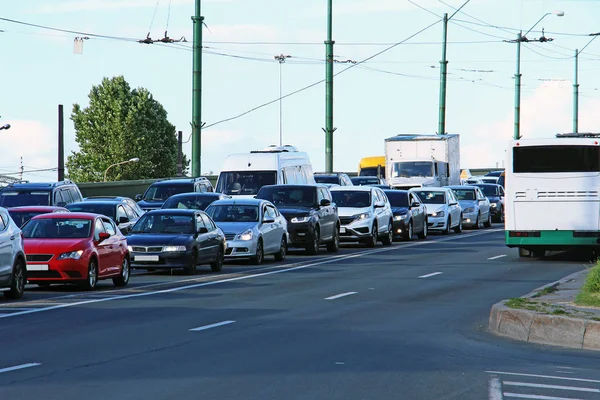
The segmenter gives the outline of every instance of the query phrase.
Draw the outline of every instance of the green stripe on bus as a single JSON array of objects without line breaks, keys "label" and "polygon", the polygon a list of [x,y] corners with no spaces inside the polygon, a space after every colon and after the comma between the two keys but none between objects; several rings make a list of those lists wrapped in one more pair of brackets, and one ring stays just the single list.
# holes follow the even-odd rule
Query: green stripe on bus
[{"label": "green stripe on bus", "polygon": [[509,237],[509,231],[505,231],[506,244],[510,246],[539,245],[597,245],[597,241],[600,237],[573,237],[573,231],[566,231],[556,230],[554,231],[540,231],[540,237]]}]

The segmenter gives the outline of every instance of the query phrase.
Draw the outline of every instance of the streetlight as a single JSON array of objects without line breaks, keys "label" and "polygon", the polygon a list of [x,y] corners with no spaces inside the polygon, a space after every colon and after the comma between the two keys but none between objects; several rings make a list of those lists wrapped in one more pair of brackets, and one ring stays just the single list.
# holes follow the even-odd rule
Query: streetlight
[{"label": "streetlight", "polygon": [[575,49],[575,68],[573,90],[573,133],[578,133],[578,126],[579,104],[579,95],[578,72],[578,55],[596,39],[600,35],[600,31],[599,33],[593,33],[588,36],[594,36],[581,50]]},{"label": "streetlight", "polygon": [[281,147],[282,145],[282,65],[287,58],[291,58],[291,56],[289,55],[280,54],[273,57],[279,62],[279,119],[279,133],[280,139],[279,141]]},{"label": "streetlight", "polygon": [[522,31],[519,32],[516,40],[508,41],[512,43],[517,42],[517,63],[515,77],[515,99],[514,122],[514,139],[516,140],[521,138],[520,133],[520,110],[521,88],[520,58],[521,50],[521,42],[538,42],[542,43],[546,42],[553,41],[553,38],[546,38],[544,35],[544,31],[542,28],[542,37],[535,39],[529,39],[525,36],[530,33],[547,15],[554,15],[561,17],[565,15],[564,11],[556,11],[551,13],[546,13],[523,35]]},{"label": "streetlight", "polygon": [[139,162],[139,158],[135,157],[128,160],[117,163],[111,165],[105,170],[104,175],[104,182],[106,182],[107,174],[110,169],[115,166],[131,163]]},{"label": "streetlight", "polygon": [[0,130],[7,130],[11,128],[11,125],[10,124],[6,124],[2,126],[1,125]]}]

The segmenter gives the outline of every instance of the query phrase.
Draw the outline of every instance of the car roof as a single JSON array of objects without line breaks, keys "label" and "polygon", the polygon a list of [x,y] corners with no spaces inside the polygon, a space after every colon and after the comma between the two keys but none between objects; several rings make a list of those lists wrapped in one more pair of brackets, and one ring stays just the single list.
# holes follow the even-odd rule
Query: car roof
[{"label": "car roof", "polygon": [[340,186],[338,187],[333,187],[329,190],[333,191],[345,191],[368,192],[374,189],[374,187],[370,186]]},{"label": "car roof", "polygon": [[288,184],[270,185],[266,185],[262,187],[265,188],[275,187],[280,188],[291,188],[289,189],[296,188],[315,188],[319,187],[323,188],[327,188],[328,187],[323,184],[322,184],[316,183],[318,184]]},{"label": "car roof", "polygon": [[224,194],[217,192],[187,192],[183,193],[175,194],[171,196],[169,197],[171,198],[188,197],[217,197],[224,196]]},{"label": "car roof", "polygon": [[483,187],[481,186],[492,187],[501,187],[502,185],[491,183],[477,183],[479,184],[475,184],[472,186]]},{"label": "car roof", "polygon": [[103,200],[120,200],[118,201],[133,200],[129,198],[122,196],[88,196],[90,197],[86,197],[82,200],[86,201]]},{"label": "car roof", "polygon": [[157,210],[152,210],[147,212],[145,215],[152,214],[161,214],[178,215],[187,216],[187,215],[191,216],[197,213],[201,213],[202,211],[194,209],[155,209]]},{"label": "car roof", "polygon": [[51,211],[64,210],[68,211],[69,210],[64,207],[54,206],[41,206],[37,205],[39,206],[23,206],[11,207],[9,210],[10,212],[15,211]]},{"label": "car roof", "polygon": [[387,194],[388,192],[395,193],[402,193],[406,194],[410,191],[407,190],[395,189],[388,188],[390,189],[383,189],[383,191]]},{"label": "car roof", "polygon": [[154,182],[151,186],[164,186],[173,184],[175,185],[192,184],[196,182],[193,179],[189,178],[187,179],[171,179]]},{"label": "car roof", "polygon": [[346,175],[345,173],[333,172],[334,173],[317,172],[312,175],[317,176],[335,176],[339,177],[341,175]]},{"label": "car roof", "polygon": [[54,219],[66,219],[64,218],[73,219],[86,219],[90,220],[94,219],[98,217],[102,217],[107,218],[106,216],[98,214],[93,213],[77,212],[70,212],[68,213],[51,213],[41,214],[34,217],[31,219],[43,219],[47,218]]},{"label": "car roof", "polygon": [[418,191],[448,191],[452,190],[448,187],[417,187],[409,189],[409,191],[413,192]]},{"label": "car roof", "polygon": [[271,204],[270,202],[262,199],[250,198],[229,198],[227,199],[223,199],[215,201],[210,205],[255,205],[257,206],[263,204]]},{"label": "car roof", "polygon": [[471,185],[453,185],[449,186],[446,186],[446,187],[454,190],[455,189],[471,189],[473,190],[477,189],[477,186]]},{"label": "car roof", "polygon": [[111,204],[115,206],[118,205],[123,205],[123,201],[119,200],[106,199],[108,200],[106,201],[91,201],[93,200],[78,202],[72,203],[68,205],[67,204],[67,208],[72,205],[101,205]]}]

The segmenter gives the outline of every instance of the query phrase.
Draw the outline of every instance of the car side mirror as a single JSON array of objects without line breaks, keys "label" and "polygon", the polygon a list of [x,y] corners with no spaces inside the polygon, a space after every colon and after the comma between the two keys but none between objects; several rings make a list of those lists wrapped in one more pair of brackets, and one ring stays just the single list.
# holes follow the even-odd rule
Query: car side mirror
[{"label": "car side mirror", "polygon": [[421,203],[417,202],[412,202],[411,207],[412,208],[420,207]]},{"label": "car side mirror", "polygon": [[140,201],[142,200],[142,196],[141,194],[137,194],[135,197],[135,201],[139,202]]},{"label": "car side mirror", "polygon": [[100,234],[99,232],[99,242],[101,242],[107,239],[111,236],[109,233],[105,232],[101,232]]},{"label": "car side mirror", "polygon": [[197,233],[199,234],[203,234],[208,233],[208,228],[204,227],[200,227],[202,228],[198,228]]},{"label": "car side mirror", "polygon": [[456,202],[452,202],[448,204],[451,206],[454,206],[459,204]]},{"label": "car side mirror", "polygon": [[263,219],[263,223],[270,224],[268,223],[273,223],[276,221],[272,218],[266,217]]},{"label": "car side mirror", "polygon": [[129,223],[130,221],[131,220],[127,217],[123,216],[121,216],[118,221],[119,224]]},{"label": "car side mirror", "polygon": [[383,208],[385,207],[385,203],[380,201],[381,202],[376,202],[375,204],[375,208]]},{"label": "car side mirror", "polygon": [[326,207],[331,205],[331,201],[328,199],[322,199],[320,202],[320,206],[322,207]]}]

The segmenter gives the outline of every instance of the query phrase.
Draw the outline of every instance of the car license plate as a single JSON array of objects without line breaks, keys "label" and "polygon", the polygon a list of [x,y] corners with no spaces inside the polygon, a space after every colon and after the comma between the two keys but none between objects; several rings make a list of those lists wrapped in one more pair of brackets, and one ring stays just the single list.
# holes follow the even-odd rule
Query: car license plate
[{"label": "car license plate", "polygon": [[47,271],[49,270],[49,266],[47,265],[34,265],[28,264],[26,268],[29,271]]},{"label": "car license plate", "polygon": [[346,233],[346,228],[344,227],[340,227],[340,233],[342,234]]},{"label": "car license plate", "polygon": [[159,260],[159,256],[157,255],[141,255],[137,256],[134,256],[134,261],[151,262],[158,262]]}]

